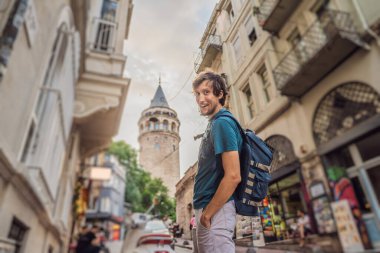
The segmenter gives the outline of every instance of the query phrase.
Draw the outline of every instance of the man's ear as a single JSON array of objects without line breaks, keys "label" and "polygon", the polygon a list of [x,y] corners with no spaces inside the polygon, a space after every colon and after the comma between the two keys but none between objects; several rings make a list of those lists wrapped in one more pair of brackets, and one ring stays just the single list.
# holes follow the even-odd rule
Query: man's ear
[{"label": "man's ear", "polygon": [[224,93],[225,92],[221,91],[220,92],[218,96],[218,99],[221,99],[223,97]]}]

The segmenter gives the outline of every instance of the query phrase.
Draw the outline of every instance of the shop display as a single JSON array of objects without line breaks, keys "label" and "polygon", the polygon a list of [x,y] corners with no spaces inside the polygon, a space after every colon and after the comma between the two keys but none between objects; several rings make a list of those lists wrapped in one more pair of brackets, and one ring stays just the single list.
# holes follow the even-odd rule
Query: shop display
[{"label": "shop display", "polygon": [[331,233],[336,231],[336,229],[334,221],[327,196],[323,196],[312,200],[312,205],[315,219],[317,223],[317,227],[320,234]]}]

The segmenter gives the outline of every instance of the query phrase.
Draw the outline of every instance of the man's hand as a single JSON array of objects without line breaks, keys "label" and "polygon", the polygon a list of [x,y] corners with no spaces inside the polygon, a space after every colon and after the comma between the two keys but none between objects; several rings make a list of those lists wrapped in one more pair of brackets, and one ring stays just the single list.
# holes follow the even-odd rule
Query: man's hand
[{"label": "man's hand", "polygon": [[211,225],[211,217],[208,218],[207,215],[206,216],[204,212],[203,212],[200,218],[200,222],[202,226],[208,229],[210,229]]}]

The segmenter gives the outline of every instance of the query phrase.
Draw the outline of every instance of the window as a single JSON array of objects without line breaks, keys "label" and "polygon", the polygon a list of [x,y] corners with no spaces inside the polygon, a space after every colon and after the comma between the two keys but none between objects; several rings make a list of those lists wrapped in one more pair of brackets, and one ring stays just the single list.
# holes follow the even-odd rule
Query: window
[{"label": "window", "polygon": [[25,163],[27,159],[27,156],[31,148],[32,139],[34,135],[35,129],[35,120],[32,119],[31,123],[30,124],[26,141],[26,143],[25,143],[21,158],[21,162]]},{"label": "window", "polygon": [[28,229],[26,225],[16,218],[14,217],[12,221],[10,229],[8,234],[8,238],[16,241],[16,248],[15,253],[21,252],[20,251],[25,235]]},{"label": "window", "polygon": [[149,130],[158,130],[159,128],[159,122],[157,118],[151,118],[149,121]]},{"label": "window", "polygon": [[110,21],[115,22],[116,18],[117,6],[117,1],[113,0],[104,0],[101,12],[101,15],[102,19]]},{"label": "window", "polygon": [[163,123],[163,129],[167,131],[168,129],[169,131],[169,122],[166,120],[164,120]]},{"label": "window", "polygon": [[171,126],[171,131],[175,132],[176,130],[176,126],[174,122],[173,122]]},{"label": "window", "polygon": [[156,121],[154,124],[154,130],[159,130],[160,127],[158,126],[160,126],[159,121]]},{"label": "window", "polygon": [[101,208],[100,208],[101,210],[99,211],[104,212],[110,212],[111,210],[111,201],[110,197],[104,197],[103,199],[102,197],[101,204]]},{"label": "window", "polygon": [[176,149],[176,146],[175,145],[171,146],[173,147],[173,151],[177,150]]},{"label": "window", "polygon": [[318,17],[320,18],[322,14],[326,8],[329,2],[329,0],[317,0],[315,4],[314,4],[310,10],[310,11],[315,13],[317,16]]},{"label": "window", "polygon": [[262,84],[263,91],[266,103],[270,101],[271,100],[270,93],[270,83],[268,75],[268,72],[265,65],[264,65],[259,69],[258,74],[260,76]]},{"label": "window", "polygon": [[255,112],[254,111],[254,106],[253,102],[252,93],[250,89],[249,84],[247,84],[243,90],[243,92],[245,96],[247,104],[248,114],[250,119],[254,117]]},{"label": "window", "polygon": [[241,64],[240,63],[242,59],[241,50],[240,40],[239,36],[237,36],[233,43],[233,46],[235,57],[237,64]]},{"label": "window", "polygon": [[231,3],[230,3],[227,8],[226,10],[228,14],[230,21],[231,25],[232,24],[233,20],[234,22],[235,14],[233,10],[232,5]]},{"label": "window", "polygon": [[251,47],[256,40],[257,38],[256,32],[254,26],[253,18],[252,15],[249,15],[244,25],[247,32],[249,43]]},{"label": "window", "polygon": [[157,141],[157,143],[155,143],[154,147],[156,150],[160,150],[160,145]]},{"label": "window", "polygon": [[[52,129],[51,126],[55,114],[60,114],[57,107],[57,103],[58,95],[46,90],[41,89],[37,100],[37,104],[32,113],[32,119],[29,128],[25,144],[22,152],[21,161],[25,163],[29,163],[28,159],[35,154],[38,148],[44,146],[43,141],[48,137]],[[52,51],[44,78],[43,87],[52,87],[56,88],[63,80],[61,73],[62,73],[63,63],[67,55],[68,41],[67,35],[62,32],[59,32],[54,42]],[[62,30],[67,27],[61,26]]]}]

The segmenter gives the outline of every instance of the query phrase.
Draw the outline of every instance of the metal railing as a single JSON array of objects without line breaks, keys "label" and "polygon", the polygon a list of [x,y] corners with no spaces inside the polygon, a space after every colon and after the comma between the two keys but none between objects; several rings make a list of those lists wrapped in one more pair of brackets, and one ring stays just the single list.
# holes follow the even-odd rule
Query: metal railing
[{"label": "metal railing", "polygon": [[201,48],[199,53],[196,59],[194,64],[195,70],[198,74],[199,69],[204,58],[206,54],[209,47],[211,46],[215,46],[221,49],[222,47],[222,43],[221,39],[219,35],[209,35],[203,47]]},{"label": "metal railing", "polygon": [[359,46],[363,46],[364,44],[360,38],[354,26],[353,20],[351,18],[349,13],[335,10],[326,10],[322,15],[320,19],[316,20],[306,31],[301,37],[301,38],[288,52],[274,69],[273,72],[276,84],[279,89],[283,88],[287,81],[299,71],[302,67],[305,64],[310,60],[332,39],[338,34],[342,37],[351,41]]},{"label": "metal railing", "polygon": [[255,7],[254,11],[257,16],[258,21],[261,26],[264,25],[265,22],[269,16],[272,12],[276,5],[278,4],[279,0],[264,0],[259,7]]},{"label": "metal railing", "polygon": [[114,51],[116,38],[117,24],[114,22],[106,20],[99,18],[94,18],[93,21],[92,39],[91,44],[91,49],[102,52],[110,53]]},{"label": "metal railing", "polygon": [[16,247],[17,245],[15,241],[8,239],[4,238],[0,238],[0,253],[12,253],[16,252]]}]

